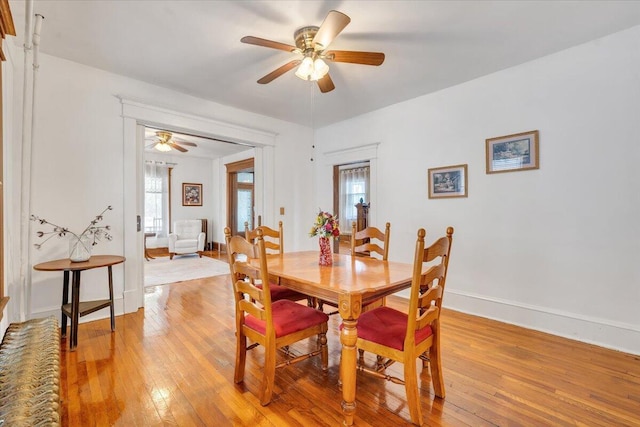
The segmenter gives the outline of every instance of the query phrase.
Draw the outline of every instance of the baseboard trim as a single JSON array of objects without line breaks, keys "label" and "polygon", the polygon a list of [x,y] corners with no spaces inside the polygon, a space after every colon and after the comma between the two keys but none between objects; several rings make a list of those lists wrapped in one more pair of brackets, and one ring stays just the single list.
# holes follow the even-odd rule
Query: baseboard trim
[{"label": "baseboard trim", "polygon": [[445,300],[445,307],[458,311],[507,323],[611,349],[633,354],[640,355],[640,327],[629,324],[557,310],[505,300],[459,291],[447,289]]}]

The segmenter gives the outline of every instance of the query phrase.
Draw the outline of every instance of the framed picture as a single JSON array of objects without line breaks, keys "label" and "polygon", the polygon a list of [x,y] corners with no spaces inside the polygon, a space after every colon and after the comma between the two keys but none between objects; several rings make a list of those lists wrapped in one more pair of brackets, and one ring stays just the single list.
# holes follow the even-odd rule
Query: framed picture
[{"label": "framed picture", "polygon": [[486,139],[486,174],[505,172],[534,169],[539,169],[539,132],[537,130],[493,138]]},{"label": "framed picture", "polygon": [[443,198],[467,197],[467,164],[458,165],[428,169],[428,182],[429,192],[428,197],[432,199]]},{"label": "framed picture", "polygon": [[182,206],[202,206],[202,184],[190,183],[182,183],[183,201]]}]

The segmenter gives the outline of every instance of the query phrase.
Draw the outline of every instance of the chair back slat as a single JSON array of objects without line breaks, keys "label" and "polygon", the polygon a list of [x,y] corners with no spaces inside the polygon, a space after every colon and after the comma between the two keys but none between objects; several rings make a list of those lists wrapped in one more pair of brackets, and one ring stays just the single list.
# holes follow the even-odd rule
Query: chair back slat
[{"label": "chair back slat", "polygon": [[358,254],[375,252],[381,255],[381,256],[384,255],[384,249],[377,244],[375,243],[369,243],[371,242],[356,246],[356,251]]},{"label": "chair back slat", "polygon": [[263,289],[259,288],[255,286],[255,282],[251,279],[247,280],[238,279],[234,284],[234,290],[249,296],[251,299],[262,301],[265,297],[262,295]]},{"label": "chair back slat", "polygon": [[445,271],[445,267],[443,263],[431,266],[426,272],[421,275],[420,285],[421,293],[432,287],[433,283],[436,282],[440,285],[444,278]]},{"label": "chair back slat", "polygon": [[237,260],[233,262],[235,263],[234,270],[236,275],[241,276],[238,278],[242,278],[246,277],[254,280],[259,280],[261,275],[260,270],[248,264],[244,261]]},{"label": "chair back slat", "polygon": [[429,326],[439,319],[440,311],[438,306],[433,305],[423,313],[416,319],[416,330],[420,330],[427,326]]},{"label": "chair back slat", "polygon": [[264,309],[251,300],[242,299],[238,303],[238,307],[240,311],[251,315],[261,320],[266,320],[266,314]]},{"label": "chair back slat", "polygon": [[269,241],[270,242],[265,241],[265,248],[269,250],[279,251],[280,247],[280,245],[274,243]]},{"label": "chair back slat", "polygon": [[[361,240],[367,238],[374,238],[383,242],[385,238],[385,234],[376,227],[368,227],[364,229],[356,232],[355,235],[356,240]],[[355,222],[351,225],[355,224]]]},{"label": "chair back slat", "polygon": [[420,308],[416,323],[416,329],[421,329],[438,319],[439,315],[440,307],[439,301],[441,300],[444,289],[437,284],[435,284],[426,291],[426,292],[419,296],[419,306]]}]

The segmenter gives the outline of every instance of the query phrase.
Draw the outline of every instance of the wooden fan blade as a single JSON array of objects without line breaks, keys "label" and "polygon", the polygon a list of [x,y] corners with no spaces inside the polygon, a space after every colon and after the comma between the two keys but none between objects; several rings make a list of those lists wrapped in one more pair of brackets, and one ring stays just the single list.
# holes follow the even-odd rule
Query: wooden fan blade
[{"label": "wooden fan blade", "polygon": [[331,91],[335,89],[335,86],[328,72],[325,76],[317,81],[319,87],[322,93],[326,93]]},{"label": "wooden fan blade", "polygon": [[241,39],[241,42],[248,44],[252,44],[254,45],[276,49],[292,52],[296,49],[296,47],[288,44],[278,42],[260,38],[251,36],[246,36]]},{"label": "wooden fan blade", "polygon": [[182,152],[187,152],[188,150],[172,142],[167,142],[168,145],[174,149],[175,149]]},{"label": "wooden fan blade", "polygon": [[315,48],[317,50],[325,50],[335,38],[350,22],[350,18],[346,15],[340,12],[333,10],[331,10],[319,28],[313,40],[314,48],[317,44],[321,46]]},{"label": "wooden fan blade", "polygon": [[181,140],[174,139],[173,142],[173,143],[185,146],[197,147],[197,144],[194,143]]},{"label": "wooden fan blade", "polygon": [[175,136],[170,140],[175,144],[186,145],[190,147],[195,147],[199,146],[195,143],[193,142],[185,141],[184,139],[176,138]]},{"label": "wooden fan blade", "polygon": [[152,149],[156,147],[160,142],[158,141],[156,142],[151,144],[145,147],[145,148],[150,149]]},{"label": "wooden fan blade", "polygon": [[384,61],[385,57],[385,53],[375,52],[343,51],[337,51],[333,50],[324,53],[324,57],[328,60],[335,62],[351,63],[358,64],[380,66]]},{"label": "wooden fan blade", "polygon": [[301,60],[294,60],[280,67],[258,80],[257,83],[261,84],[265,84],[269,83],[278,77],[290,70],[294,68],[302,62]]}]

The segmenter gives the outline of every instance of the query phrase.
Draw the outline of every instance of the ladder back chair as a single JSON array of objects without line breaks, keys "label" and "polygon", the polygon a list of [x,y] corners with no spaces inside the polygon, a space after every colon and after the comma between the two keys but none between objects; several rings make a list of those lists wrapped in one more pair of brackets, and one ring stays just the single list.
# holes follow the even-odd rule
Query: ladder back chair
[{"label": "ladder back chair", "polygon": [[[404,383],[411,420],[415,425],[423,425],[416,359],[421,359],[423,368],[429,363],[434,394],[441,398],[445,398],[445,392],[441,362],[440,333],[440,316],[454,229],[448,226],[446,236],[437,239],[431,246],[425,248],[425,229],[419,229],[416,243],[411,291],[408,314],[385,306],[374,309],[362,314],[358,322],[358,336],[356,345],[359,349],[378,355],[375,369],[366,368],[363,357],[359,359],[358,370],[398,384]],[[404,363],[404,380],[385,374],[385,369],[395,362]]]},{"label": "ladder back chair", "polygon": [[[356,231],[356,222],[352,222],[351,245],[351,254],[359,256],[370,256],[372,251],[378,254],[386,261],[388,257],[388,250],[390,234],[390,222],[386,223],[384,232],[375,227],[368,227],[360,231]],[[371,240],[372,238],[380,242],[380,244]]]},{"label": "ladder back chair", "polygon": [[252,230],[249,229],[248,221],[244,223],[245,229],[245,239],[253,243],[257,237],[257,230],[262,230],[265,247],[267,254],[273,253],[282,254],[284,253],[283,238],[283,225],[282,221],[279,221],[278,226],[278,231],[266,226],[261,225]]},{"label": "ladder back chair", "polygon": [[[249,229],[248,222],[245,222],[245,239],[254,244],[257,238],[258,230],[262,231],[265,248],[267,255],[282,255],[284,252],[284,244],[283,223],[279,220],[278,227],[278,231],[266,226],[261,225],[252,230]],[[307,305],[311,307],[315,306],[315,301],[306,295],[280,285],[279,284],[279,278],[274,276],[270,276],[270,289],[272,301],[276,301],[286,299],[294,301],[307,300]],[[257,286],[262,287],[259,283]]]},{"label": "ladder back chair", "polygon": [[[390,223],[386,222],[384,234],[380,229],[373,227],[368,227],[360,231],[356,231],[356,221],[352,222],[352,229],[350,242],[351,252],[351,256],[361,256],[370,257],[372,252],[379,254],[382,260],[386,261],[388,257],[390,232]],[[385,299],[381,298],[368,304],[363,307],[363,312],[385,304]],[[325,304],[338,308],[336,304],[331,303],[324,301],[318,301],[318,307],[321,311]],[[338,313],[337,310],[329,313],[330,316]],[[374,242],[370,239],[377,239],[379,243]]]},{"label": "ladder back chair", "polygon": [[[264,406],[270,403],[274,387],[276,369],[320,355],[322,370],[326,372],[328,367],[328,353],[326,333],[328,329],[328,316],[316,309],[287,300],[272,301],[269,289],[267,262],[262,230],[257,231],[256,245],[239,236],[231,236],[231,230],[226,226],[225,235],[235,302],[236,338],[236,356],[234,376],[234,383],[241,383],[244,379],[247,349],[262,345],[265,353],[262,381],[259,394],[260,403]],[[318,336],[318,347],[307,354],[294,357],[287,351],[285,355],[286,360],[276,365],[276,350],[302,340]],[[250,259],[258,259],[261,267],[257,268],[250,263]],[[255,283],[260,279],[264,288],[258,288]],[[247,338],[256,344],[248,347]]]}]

